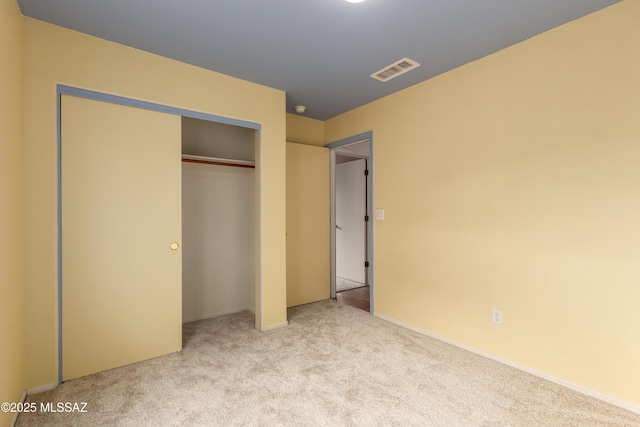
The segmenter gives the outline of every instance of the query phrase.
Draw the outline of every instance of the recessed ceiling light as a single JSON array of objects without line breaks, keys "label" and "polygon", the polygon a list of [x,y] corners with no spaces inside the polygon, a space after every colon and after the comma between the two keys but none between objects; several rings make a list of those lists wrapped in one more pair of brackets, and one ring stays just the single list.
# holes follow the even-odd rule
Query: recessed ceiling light
[{"label": "recessed ceiling light", "polygon": [[366,0],[346,0],[347,2],[352,3],[360,3]]}]

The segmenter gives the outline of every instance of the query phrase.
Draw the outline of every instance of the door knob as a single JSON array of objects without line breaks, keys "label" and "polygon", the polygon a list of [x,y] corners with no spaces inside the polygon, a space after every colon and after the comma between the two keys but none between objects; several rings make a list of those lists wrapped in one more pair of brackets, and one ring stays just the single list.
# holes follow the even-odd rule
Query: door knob
[{"label": "door knob", "polygon": [[179,244],[176,242],[174,242],[170,244],[170,245],[171,250],[175,250],[174,251],[178,249],[179,248]]}]

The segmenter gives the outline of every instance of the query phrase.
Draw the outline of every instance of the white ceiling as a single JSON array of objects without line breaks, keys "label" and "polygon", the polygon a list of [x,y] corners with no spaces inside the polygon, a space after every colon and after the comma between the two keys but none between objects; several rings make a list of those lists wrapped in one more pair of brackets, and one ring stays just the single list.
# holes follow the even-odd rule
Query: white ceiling
[{"label": "white ceiling", "polygon": [[[288,113],[298,104],[307,105],[305,116],[324,120],[445,72],[615,3],[620,0],[368,0],[357,5],[340,0],[17,0],[24,15],[229,75],[286,91]],[[405,57],[416,60],[421,66],[386,83],[373,80],[369,75]]]}]

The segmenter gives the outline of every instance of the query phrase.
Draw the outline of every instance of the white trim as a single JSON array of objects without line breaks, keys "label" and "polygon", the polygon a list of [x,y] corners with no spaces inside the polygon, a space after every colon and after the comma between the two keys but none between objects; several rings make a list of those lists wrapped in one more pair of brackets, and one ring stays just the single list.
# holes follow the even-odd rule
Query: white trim
[{"label": "white trim", "polygon": [[26,391],[26,395],[30,395],[39,393],[52,390],[57,387],[58,383],[51,383],[49,384],[43,385],[36,387],[27,389]]},{"label": "white trim", "polygon": [[583,386],[549,374],[483,351],[441,336],[380,314],[374,313],[374,316],[384,320],[454,346],[487,358],[557,384],[591,397],[633,412],[640,414],[640,405],[625,401],[620,399],[588,388]]},{"label": "white trim", "polygon": [[[13,415],[11,422],[9,423],[9,427],[14,427],[17,421],[18,417],[20,413],[16,411]],[[24,403],[26,399],[27,393],[27,392],[28,391],[24,390],[19,402],[20,403]]]},{"label": "white trim", "polygon": [[288,325],[288,321],[286,321],[280,323],[264,327],[261,328],[261,331],[264,332],[269,331],[283,327]]}]

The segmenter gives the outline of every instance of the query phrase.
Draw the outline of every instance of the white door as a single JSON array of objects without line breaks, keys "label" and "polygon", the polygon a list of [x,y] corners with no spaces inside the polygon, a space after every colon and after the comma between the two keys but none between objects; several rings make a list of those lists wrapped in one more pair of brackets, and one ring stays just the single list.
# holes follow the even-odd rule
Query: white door
[{"label": "white door", "polygon": [[353,161],[337,164],[335,170],[336,196],[336,277],[345,279],[360,283],[366,284],[366,272],[365,268],[366,254],[366,178],[365,173],[366,163],[364,159],[359,159]]},{"label": "white door", "polygon": [[61,106],[62,300],[62,378],[67,380],[181,350],[181,184],[181,125],[179,116],[64,95]]}]

